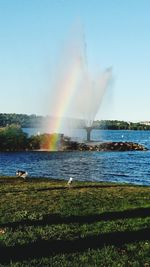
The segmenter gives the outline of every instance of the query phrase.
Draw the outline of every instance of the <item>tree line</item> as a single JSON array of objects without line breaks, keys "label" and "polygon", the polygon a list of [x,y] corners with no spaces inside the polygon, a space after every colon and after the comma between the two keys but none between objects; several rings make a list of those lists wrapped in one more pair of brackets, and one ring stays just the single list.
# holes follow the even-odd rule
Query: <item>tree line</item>
[{"label": "tree line", "polygon": [[30,115],[24,114],[8,113],[0,113],[0,127],[5,127],[9,125],[15,124],[21,126],[23,128],[28,128],[39,127],[41,124],[42,118],[44,117],[35,115],[34,114]]},{"label": "tree line", "polygon": [[93,123],[93,127],[98,129],[107,130],[150,130],[150,125],[149,125],[142,123],[138,122],[134,123],[135,122],[130,122],[114,120],[102,120],[100,121],[94,121]]},{"label": "tree line", "polygon": [[[33,128],[40,127],[43,121],[51,120],[51,117],[45,116],[38,116],[34,114],[30,115],[25,114],[5,113],[0,113],[0,127],[4,127],[15,124],[23,128]],[[98,120],[93,122],[93,128],[105,130],[105,129],[112,130],[150,130],[150,125],[149,125],[139,122],[133,123],[135,122],[130,122],[114,120]],[[84,127],[84,122],[82,119],[80,123],[78,121],[78,126],[79,124],[81,128]]]}]

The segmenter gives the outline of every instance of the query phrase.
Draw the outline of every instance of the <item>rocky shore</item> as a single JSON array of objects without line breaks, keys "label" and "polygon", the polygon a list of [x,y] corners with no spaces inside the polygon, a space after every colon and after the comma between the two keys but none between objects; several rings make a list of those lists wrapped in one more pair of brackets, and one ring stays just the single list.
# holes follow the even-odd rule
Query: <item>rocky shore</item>
[{"label": "rocky shore", "polygon": [[63,148],[64,151],[136,151],[144,151],[148,150],[147,148],[140,144],[131,142],[106,142],[98,143],[94,144],[94,142],[92,143],[81,143],[70,141],[68,142],[67,142]]}]

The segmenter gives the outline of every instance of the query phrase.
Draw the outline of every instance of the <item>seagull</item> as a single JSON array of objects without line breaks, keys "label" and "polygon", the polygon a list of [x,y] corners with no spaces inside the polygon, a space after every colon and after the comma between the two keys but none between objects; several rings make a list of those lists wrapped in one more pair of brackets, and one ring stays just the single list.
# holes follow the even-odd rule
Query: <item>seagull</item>
[{"label": "seagull", "polygon": [[19,170],[16,172],[16,176],[19,177],[21,177],[25,179],[28,175],[28,172]]},{"label": "seagull", "polygon": [[70,177],[68,183],[69,187],[73,182],[73,178],[71,177]]}]

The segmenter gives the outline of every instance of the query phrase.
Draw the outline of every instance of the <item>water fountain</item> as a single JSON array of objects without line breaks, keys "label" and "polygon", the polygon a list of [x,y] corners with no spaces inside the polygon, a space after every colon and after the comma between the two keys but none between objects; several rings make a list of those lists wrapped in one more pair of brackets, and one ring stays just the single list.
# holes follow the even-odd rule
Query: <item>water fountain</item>
[{"label": "water fountain", "polygon": [[[50,105],[51,109],[51,113],[56,119],[55,125],[53,125],[53,132],[62,132],[64,118],[75,118],[83,121],[83,126],[87,133],[87,141],[90,141],[90,135],[92,128],[92,124],[95,117],[99,109],[105,92],[108,87],[112,77],[112,69],[110,68],[107,69],[100,74],[92,78],[92,73],[89,71],[87,62],[86,49],[85,37],[81,30],[80,33],[74,34],[74,39],[73,37],[67,46],[66,51],[62,53],[63,55],[60,61],[59,66],[59,71],[57,68],[57,76],[55,79],[55,83],[51,97],[51,101]],[[78,127],[78,122],[75,126]]]},{"label": "water fountain", "polygon": [[86,129],[87,135],[87,142],[90,142],[91,140],[91,135],[92,127],[84,127],[85,131]]}]

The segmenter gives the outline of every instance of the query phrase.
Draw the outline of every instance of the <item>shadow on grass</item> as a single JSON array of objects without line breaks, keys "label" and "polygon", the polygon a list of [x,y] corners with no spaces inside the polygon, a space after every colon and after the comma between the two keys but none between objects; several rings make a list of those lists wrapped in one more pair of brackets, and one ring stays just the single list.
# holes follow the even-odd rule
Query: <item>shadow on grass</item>
[{"label": "shadow on grass", "polygon": [[135,242],[146,240],[150,240],[149,234],[150,232],[150,228],[144,229],[136,231],[116,232],[101,234],[96,236],[96,235],[83,238],[79,238],[75,240],[46,240],[48,241],[41,240],[37,240],[36,242],[25,245],[19,245],[12,247],[4,247],[0,246],[0,262],[2,263],[11,261],[17,261],[32,258],[37,258],[49,256],[52,254],[63,253],[81,252],[86,250],[90,248],[90,249],[94,249],[101,248],[105,245],[110,245],[121,246],[126,243],[130,243]]},{"label": "shadow on grass", "polygon": [[57,214],[50,214],[43,216],[43,220],[31,220],[27,219],[27,220],[13,222],[2,224],[0,224],[0,227],[9,227],[14,228],[26,226],[41,226],[55,224],[62,224],[77,223],[81,224],[85,223],[88,224],[100,221],[102,220],[107,221],[120,219],[133,218],[142,218],[149,217],[150,215],[150,208],[139,208],[135,209],[127,210],[123,211],[107,212],[100,214],[89,215],[81,216],[69,216],[67,217],[61,216]]}]

